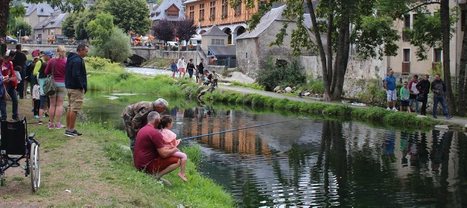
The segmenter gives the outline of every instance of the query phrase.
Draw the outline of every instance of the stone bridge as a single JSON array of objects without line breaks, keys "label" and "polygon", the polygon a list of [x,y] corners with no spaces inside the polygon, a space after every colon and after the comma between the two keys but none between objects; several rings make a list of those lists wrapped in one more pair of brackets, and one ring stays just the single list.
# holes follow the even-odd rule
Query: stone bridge
[{"label": "stone bridge", "polygon": [[[132,47],[132,56],[130,57],[131,63],[138,65],[145,61],[155,58],[173,59],[177,59],[183,56],[186,60],[193,59],[195,63],[199,62],[201,57],[207,59],[204,57],[202,52],[194,51],[169,51],[161,50],[153,48],[145,47]],[[37,49],[43,51],[47,50],[51,50],[55,51],[58,45],[38,44],[23,44],[21,48],[26,49],[30,52]],[[67,51],[76,51],[77,45],[64,45]]]}]

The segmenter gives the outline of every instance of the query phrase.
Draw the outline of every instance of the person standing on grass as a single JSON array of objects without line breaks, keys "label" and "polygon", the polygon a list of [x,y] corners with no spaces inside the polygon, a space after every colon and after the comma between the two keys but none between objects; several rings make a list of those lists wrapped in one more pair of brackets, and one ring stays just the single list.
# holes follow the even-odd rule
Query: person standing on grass
[{"label": "person standing on grass", "polygon": [[45,72],[45,68],[47,67],[49,61],[53,58],[54,54],[52,51],[45,51],[42,56],[42,62],[41,67],[38,73],[38,80],[37,78],[40,88],[40,99],[39,118],[38,123],[39,125],[43,124],[41,119],[45,117],[45,112],[46,114],[49,105],[48,104],[48,96],[44,93],[45,83],[47,76]]},{"label": "person standing on grass", "polygon": [[78,113],[81,109],[83,103],[84,95],[87,91],[87,77],[84,59],[83,58],[87,56],[88,52],[88,46],[81,44],[77,48],[77,53],[70,53],[67,58],[65,69],[65,86],[67,90],[67,95],[69,104],[68,105],[66,121],[67,122],[66,126],[65,135],[71,137],[83,135],[75,129],[76,118]]},{"label": "person standing on grass", "polygon": [[24,87],[25,82],[24,77],[26,63],[27,59],[26,55],[22,52],[22,48],[21,44],[17,44],[16,47],[15,55],[12,62],[15,67],[20,67],[18,69],[21,75],[22,75],[21,80],[18,84],[17,89],[20,99],[23,99],[25,95],[24,92]]},{"label": "person standing on grass", "polygon": [[185,61],[184,57],[182,57],[178,60],[177,65],[179,74],[179,78],[184,78],[186,73],[186,65],[187,65]]},{"label": "person standing on grass", "polygon": [[197,81],[197,83],[202,84],[204,77],[204,63],[203,65],[204,60],[205,59],[201,58],[200,62],[197,66],[197,68],[198,72],[196,77]]},{"label": "person standing on grass", "polygon": [[176,79],[175,78],[175,76],[178,71],[178,68],[176,62],[175,64],[175,60],[173,60],[170,66],[170,68],[172,72],[172,78]]},{"label": "person standing on grass", "polygon": [[171,172],[180,167],[180,158],[172,155],[180,150],[175,147],[170,147],[165,145],[163,135],[156,128],[160,122],[160,117],[159,113],[155,111],[148,112],[147,118],[148,122],[144,127],[139,130],[136,136],[136,141],[133,154],[134,165],[137,170],[145,172],[154,175],[156,179],[164,182],[170,186],[170,182],[161,177]]},{"label": "person standing on grass", "polygon": [[55,128],[59,129],[63,128],[61,122],[60,122],[63,110],[63,103],[65,95],[65,68],[67,59],[66,58],[66,50],[64,46],[57,46],[57,53],[58,57],[51,59],[48,63],[45,70],[45,74],[49,75],[50,73],[53,76],[56,88],[55,94],[49,96],[50,103],[49,110],[49,121],[48,128],[51,129]]},{"label": "person standing on grass", "polygon": [[1,78],[3,82],[2,91],[3,91],[2,96],[0,99],[0,104],[1,120],[4,121],[7,119],[6,102],[5,97],[8,96],[12,99],[12,116],[14,120],[19,120],[18,113],[18,101],[15,88],[16,90],[17,83],[16,74],[13,67],[13,64],[10,59],[9,55],[9,51],[7,51],[4,57],[0,57]]},{"label": "person standing on grass", "polygon": [[147,122],[147,115],[152,111],[156,111],[159,113],[165,112],[168,106],[168,102],[163,98],[159,98],[153,102],[142,101],[137,103],[132,104],[126,107],[122,114],[122,118],[124,123],[124,127],[130,140],[130,148],[132,151],[134,150],[135,140],[137,133]]},{"label": "person standing on grass", "polygon": [[187,65],[187,69],[189,76],[190,80],[192,80],[193,75],[195,68],[195,67],[193,63],[193,59],[190,59]]},{"label": "person standing on grass", "polygon": [[422,104],[420,112],[421,115],[426,115],[426,111],[427,105],[428,96],[430,89],[429,75],[425,75],[423,79],[422,80],[418,82],[416,86],[419,92],[417,99],[420,102],[422,102]]},{"label": "person standing on grass", "polygon": [[412,107],[415,102],[415,112],[418,113],[419,111],[419,104],[417,100],[417,97],[419,93],[419,90],[418,90],[416,85],[418,84],[418,75],[414,75],[413,77],[408,84],[408,88],[410,92],[410,97],[409,108],[413,108]]},{"label": "person standing on grass", "polygon": [[390,69],[388,73],[388,74],[384,80],[384,89],[386,90],[387,96],[387,101],[388,105],[387,110],[389,110],[398,111],[395,106],[395,104],[397,100],[396,83],[396,79],[393,75],[394,73],[392,69]]},{"label": "person standing on grass", "polygon": [[403,87],[401,87],[400,91],[401,107],[400,111],[401,110],[402,112],[403,108],[407,108],[407,112],[409,112],[410,114],[411,110],[409,104],[410,94],[408,86],[408,82],[406,81],[405,80]]},{"label": "person standing on grass", "polygon": [[435,80],[432,82],[431,86],[431,90],[432,90],[434,94],[433,99],[434,103],[432,115],[433,115],[433,118],[437,118],[437,111],[438,103],[441,103],[442,107],[442,110],[446,118],[447,119],[451,119],[452,117],[453,116],[449,115],[448,108],[445,96],[446,92],[446,86],[442,79],[440,78],[440,74],[436,74],[435,76]]}]

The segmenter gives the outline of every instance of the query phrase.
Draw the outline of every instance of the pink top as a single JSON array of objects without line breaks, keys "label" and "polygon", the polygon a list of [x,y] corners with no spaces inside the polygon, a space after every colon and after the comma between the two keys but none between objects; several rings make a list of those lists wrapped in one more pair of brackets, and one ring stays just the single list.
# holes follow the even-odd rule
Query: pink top
[{"label": "pink top", "polygon": [[47,65],[45,69],[45,74],[47,75],[52,73],[53,67],[55,67],[54,72],[54,78],[55,82],[64,82],[65,80],[65,68],[67,59],[65,58],[54,58],[50,60],[49,60]]},{"label": "pink top", "polygon": [[177,147],[180,143],[180,141],[178,140],[176,140],[176,134],[172,131],[169,129],[162,129],[161,132],[165,145],[166,146],[173,147]]}]

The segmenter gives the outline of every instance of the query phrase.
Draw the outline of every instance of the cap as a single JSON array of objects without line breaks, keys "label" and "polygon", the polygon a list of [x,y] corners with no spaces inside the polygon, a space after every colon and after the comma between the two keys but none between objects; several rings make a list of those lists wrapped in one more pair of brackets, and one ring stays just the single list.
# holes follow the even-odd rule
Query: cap
[{"label": "cap", "polygon": [[40,50],[38,49],[34,50],[33,50],[31,54],[34,59],[37,58],[39,58],[40,54]]},{"label": "cap", "polygon": [[44,51],[43,54],[44,55],[51,57],[55,56],[54,55],[54,52],[50,51]]}]

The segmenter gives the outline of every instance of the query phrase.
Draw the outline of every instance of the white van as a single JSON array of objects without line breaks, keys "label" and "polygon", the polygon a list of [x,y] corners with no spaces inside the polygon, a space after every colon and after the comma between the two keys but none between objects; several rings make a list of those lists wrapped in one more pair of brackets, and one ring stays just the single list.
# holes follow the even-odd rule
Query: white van
[{"label": "white van", "polygon": [[178,42],[174,41],[167,41],[167,44],[168,46],[178,48],[179,46]]}]

